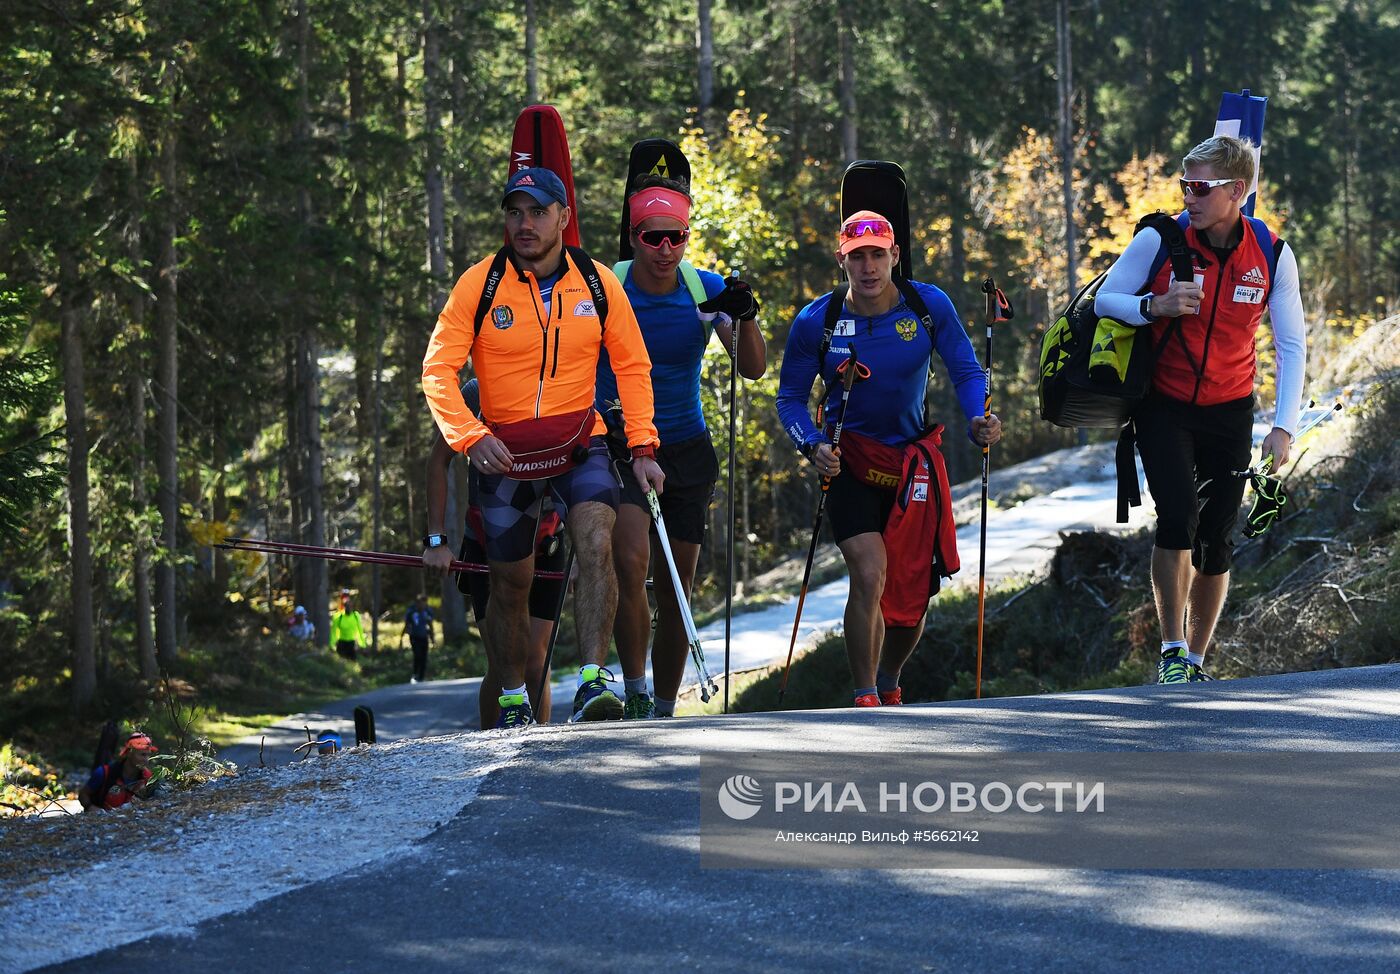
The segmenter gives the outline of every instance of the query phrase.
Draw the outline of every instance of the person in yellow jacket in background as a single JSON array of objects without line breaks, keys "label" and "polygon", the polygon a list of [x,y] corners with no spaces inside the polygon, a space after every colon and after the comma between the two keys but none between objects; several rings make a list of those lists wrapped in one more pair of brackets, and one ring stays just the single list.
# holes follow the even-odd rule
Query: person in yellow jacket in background
[{"label": "person in yellow jacket in background", "polygon": [[[662,491],[664,476],[654,458],[657,445],[649,355],[627,296],[614,274],[578,249],[563,247],[563,231],[572,216],[562,181],[549,169],[529,168],[511,174],[502,197],[508,246],[464,272],[440,314],[425,355],[422,379],[425,396],[443,438],[452,449],[467,455],[478,472],[491,589],[487,646],[502,687],[498,727],[520,728],[534,722],[525,687],[525,665],[529,642],[528,597],[533,578],[536,524],[545,493],[552,493],[569,532],[578,563],[575,616],[582,665],[571,720],[621,719],[623,704],[604,678],[618,596],[611,544],[620,487],[610,463],[603,420],[593,407],[599,352],[605,347],[618,383],[634,477],[643,491]],[[480,416],[466,407],[458,373],[470,361],[479,381]]]},{"label": "person in yellow jacket in background", "polygon": [[340,608],[331,616],[329,642],[341,657],[354,661],[357,657],[357,649],[365,647],[367,641],[362,621],[359,614],[353,607],[353,597],[348,589],[342,589],[340,597]]}]

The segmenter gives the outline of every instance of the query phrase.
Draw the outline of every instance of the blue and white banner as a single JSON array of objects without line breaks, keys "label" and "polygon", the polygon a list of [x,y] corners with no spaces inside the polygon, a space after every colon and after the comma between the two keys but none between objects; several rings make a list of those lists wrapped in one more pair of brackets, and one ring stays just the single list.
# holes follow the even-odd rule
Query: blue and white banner
[{"label": "blue and white banner", "polygon": [[1267,98],[1251,95],[1249,88],[1237,93],[1226,92],[1222,94],[1214,135],[1223,135],[1239,137],[1247,140],[1254,146],[1255,176],[1242,209],[1246,215],[1252,216],[1255,209]]}]

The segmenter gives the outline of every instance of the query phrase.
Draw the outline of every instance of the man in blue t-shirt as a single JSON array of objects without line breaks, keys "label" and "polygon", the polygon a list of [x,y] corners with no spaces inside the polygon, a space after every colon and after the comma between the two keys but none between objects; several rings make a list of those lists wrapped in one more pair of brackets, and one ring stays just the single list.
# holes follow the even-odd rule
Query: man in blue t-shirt
[{"label": "man in blue t-shirt", "polygon": [[[924,620],[911,627],[886,627],[879,608],[887,571],[887,553],[882,533],[895,501],[894,485],[878,478],[859,479],[852,470],[853,453],[902,457],[903,448],[923,434],[926,389],[933,352],[942,360],[968,422],[968,434],[975,444],[994,444],[1001,436],[1001,421],[994,415],[984,418],[985,375],[950,298],[938,287],[911,281],[930,314],[931,328],[921,324],[893,279],[900,258],[891,223],[879,214],[861,210],[843,221],[836,258],[849,281],[849,291],[825,350],[822,346],[831,292],[816,299],[797,315],[788,336],[776,402],[779,417],[788,435],[824,478],[832,478],[825,508],[834,538],[850,571],[850,591],[844,617],[844,633],[858,707],[900,704],[899,674],[919,641]],[[830,425],[844,419],[840,455],[808,415],[808,397],[818,375],[829,389],[839,389],[838,367],[849,358],[854,343],[859,364],[869,370],[869,377],[851,390],[844,416],[829,416]]]},{"label": "man in blue t-shirt", "polygon": [[[661,443],[656,458],[666,476],[666,490],[658,497],[680,579],[688,594],[695,572],[719,467],[701,407],[700,382],[703,353],[713,333],[730,349],[734,326],[738,328],[738,373],[749,379],[761,378],[766,368],[766,345],[757,321],[758,305],[747,283],[682,264],[689,235],[690,196],[685,183],[651,175],[641,177],[628,199],[630,234],[636,258],[627,266],[619,265],[618,274],[637,318],[652,364],[654,420]],[[688,642],[673,585],[659,581],[653,586],[658,612],[652,658],[654,694],[646,689],[646,653],[651,624],[645,585],[649,564],[666,565],[651,525],[647,502],[634,478],[624,476],[612,544],[619,588],[614,633],[626,689],[624,719],[671,715],[684,671]],[[613,430],[621,430],[617,385],[605,351],[598,367],[596,404]],[[622,444],[617,444],[614,458],[622,459]],[[658,580],[670,572],[658,567]]]},{"label": "man in blue t-shirt", "polygon": [[427,605],[423,594],[419,594],[405,616],[405,632],[408,636],[413,654],[413,668],[411,682],[415,684],[426,679],[426,666],[428,649],[433,644],[434,638],[433,624],[435,615]]}]

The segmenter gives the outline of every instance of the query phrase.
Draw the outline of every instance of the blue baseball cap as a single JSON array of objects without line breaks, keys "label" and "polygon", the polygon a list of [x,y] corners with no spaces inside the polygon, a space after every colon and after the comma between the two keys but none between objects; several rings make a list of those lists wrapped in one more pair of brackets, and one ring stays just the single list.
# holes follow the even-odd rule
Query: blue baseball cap
[{"label": "blue baseball cap", "polygon": [[541,204],[548,205],[555,202],[568,207],[566,190],[560,178],[551,170],[540,167],[534,167],[519,170],[511,174],[506,184],[501,204],[505,206],[505,199],[515,192],[526,192]]}]

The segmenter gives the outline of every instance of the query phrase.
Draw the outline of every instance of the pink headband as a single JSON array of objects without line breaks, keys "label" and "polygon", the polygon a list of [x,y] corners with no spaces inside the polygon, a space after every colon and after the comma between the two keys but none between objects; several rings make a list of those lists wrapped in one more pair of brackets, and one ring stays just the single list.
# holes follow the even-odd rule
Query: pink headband
[{"label": "pink headband", "polygon": [[646,219],[655,216],[669,216],[679,220],[687,228],[690,203],[683,194],[664,188],[656,187],[645,189],[633,195],[628,201],[630,223],[634,228]]}]

